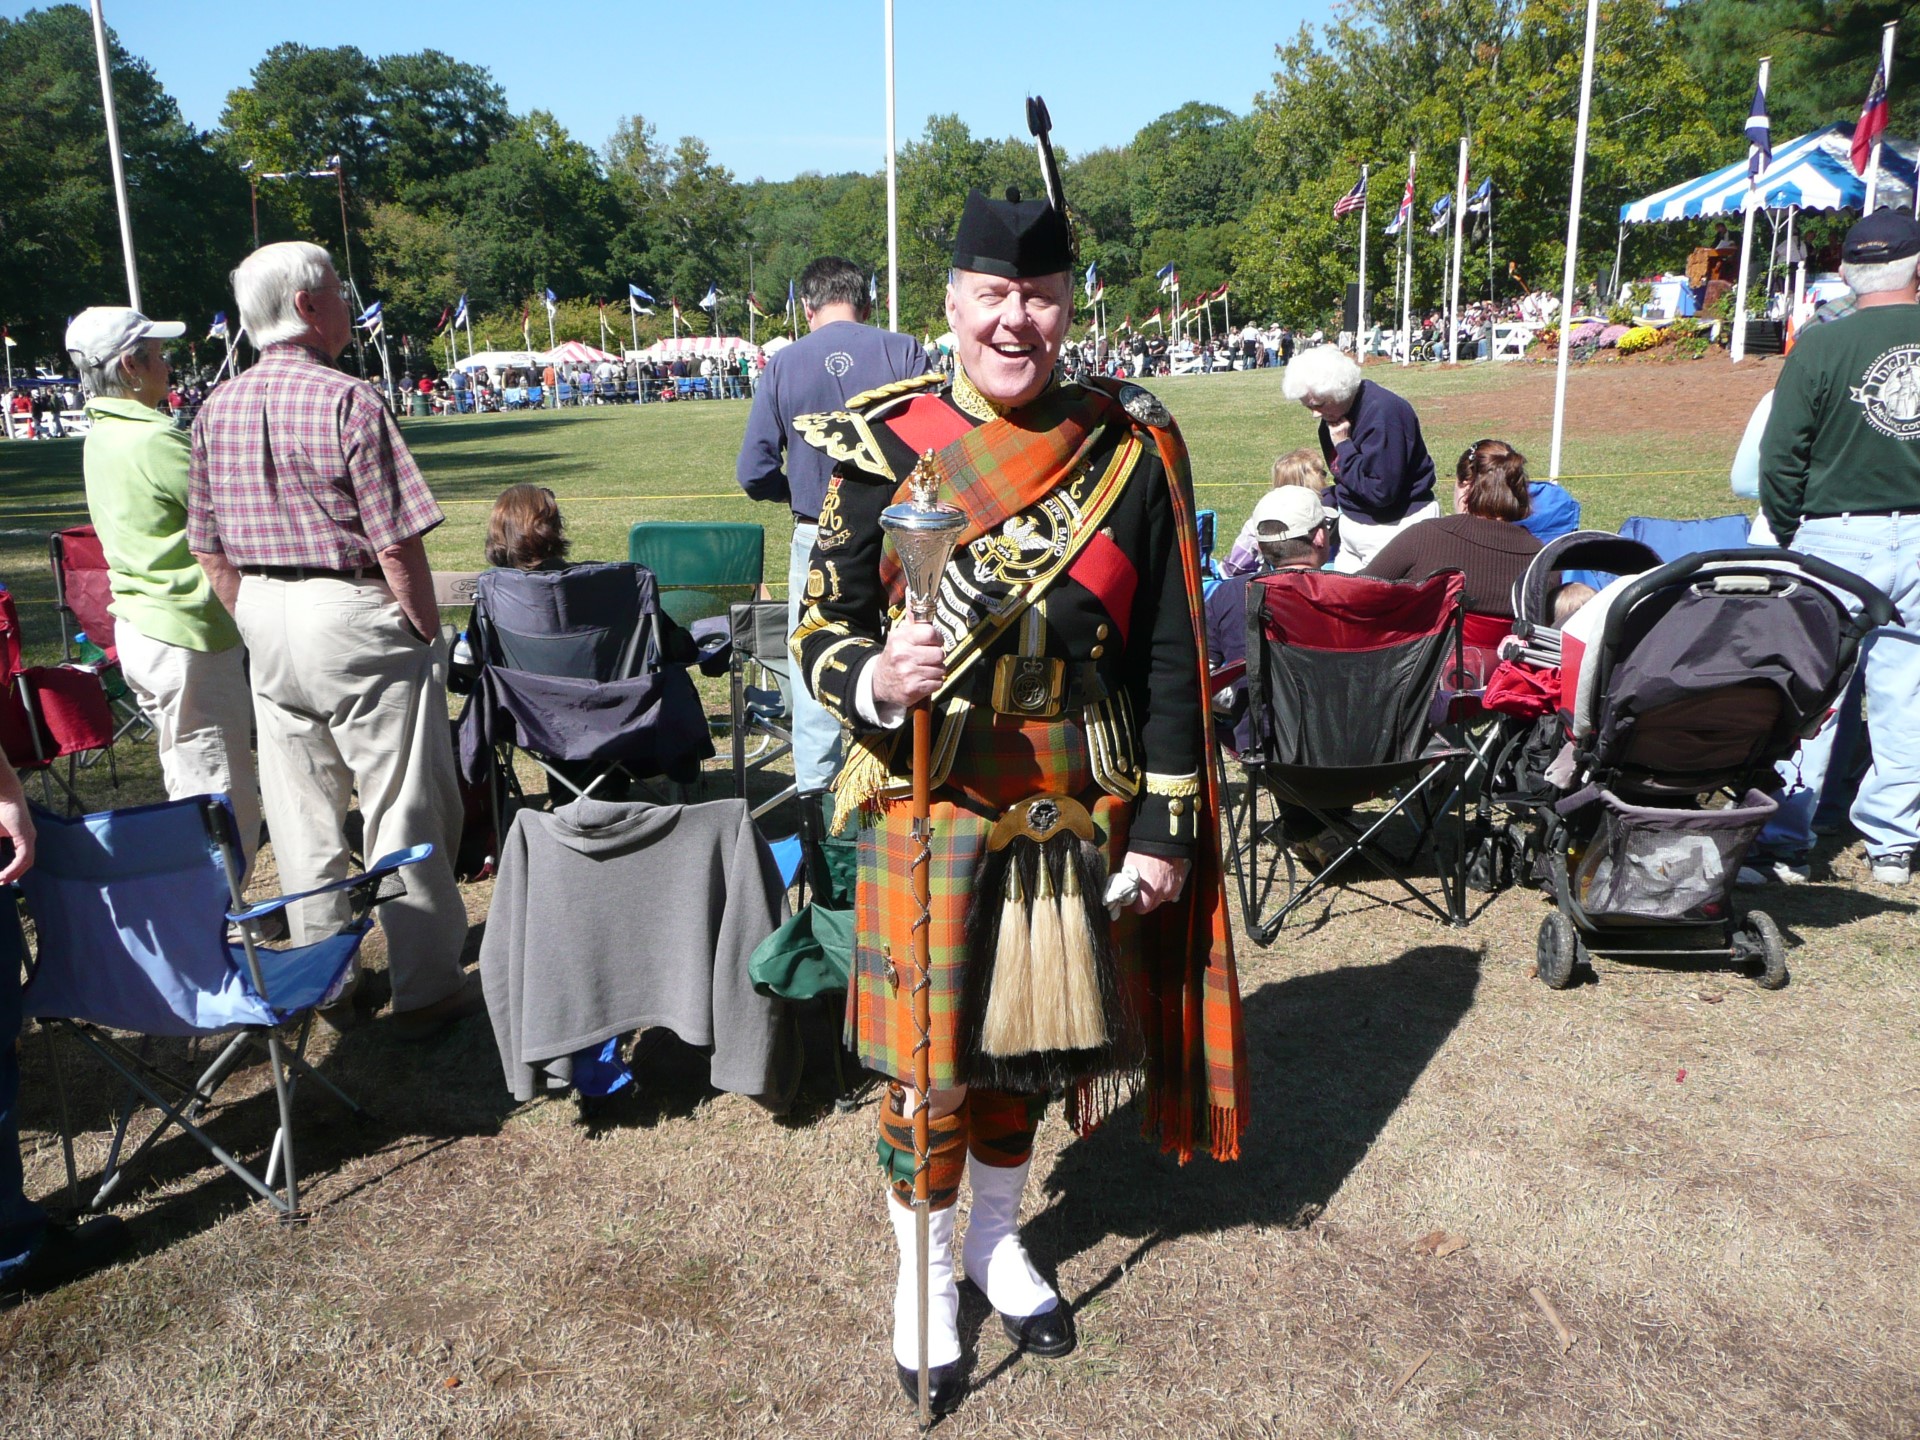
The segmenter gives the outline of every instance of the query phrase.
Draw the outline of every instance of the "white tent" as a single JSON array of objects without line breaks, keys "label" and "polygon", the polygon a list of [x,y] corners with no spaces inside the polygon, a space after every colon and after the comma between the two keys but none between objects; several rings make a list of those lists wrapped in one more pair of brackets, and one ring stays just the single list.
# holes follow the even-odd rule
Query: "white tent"
[{"label": "white tent", "polygon": [[483,365],[496,378],[504,368],[532,368],[541,362],[538,353],[524,350],[518,351],[494,351],[490,350],[460,357],[455,367],[466,371]]},{"label": "white tent", "polygon": [[[1853,171],[1850,154],[1853,123],[1838,121],[1777,146],[1759,185],[1760,207],[1770,210],[1833,211],[1862,210],[1865,200],[1865,180]],[[1620,207],[1619,218],[1622,225],[1741,216],[1748,188],[1747,162],[1744,157],[1733,164]],[[1884,135],[1876,205],[1913,210],[1916,143]]]}]

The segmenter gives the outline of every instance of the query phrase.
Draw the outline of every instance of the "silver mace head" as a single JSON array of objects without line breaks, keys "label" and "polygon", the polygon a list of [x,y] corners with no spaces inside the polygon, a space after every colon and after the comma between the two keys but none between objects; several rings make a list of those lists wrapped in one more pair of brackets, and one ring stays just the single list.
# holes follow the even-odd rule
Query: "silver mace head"
[{"label": "silver mace head", "polygon": [[935,596],[945,568],[966,521],[963,512],[937,500],[940,477],[932,449],[925,452],[908,478],[912,499],[887,507],[880,516],[881,527],[892,539],[905,576],[908,611],[916,622],[932,623]]}]

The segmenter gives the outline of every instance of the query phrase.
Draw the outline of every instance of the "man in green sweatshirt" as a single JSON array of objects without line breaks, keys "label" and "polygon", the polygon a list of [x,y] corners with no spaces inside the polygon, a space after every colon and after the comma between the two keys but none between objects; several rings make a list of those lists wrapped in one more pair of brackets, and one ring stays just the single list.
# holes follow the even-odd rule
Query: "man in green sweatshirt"
[{"label": "man in green sweatshirt", "polygon": [[[1851,820],[1864,837],[1875,882],[1907,884],[1914,850],[1920,847],[1920,302],[1915,270],[1920,264],[1920,222],[1893,210],[1883,210],[1856,223],[1844,241],[1842,272],[1859,303],[1852,315],[1801,334],[1783,367],[1761,446],[1761,506],[1780,544],[1830,561],[1878,586],[1892,598],[1905,622],[1873,631],[1863,650],[1863,680],[1872,729],[1873,762],[1851,809]],[[1834,727],[1831,718],[1785,770],[1789,784],[1778,815],[1759,843],[1774,873],[1804,878],[1813,812],[1831,756]]]},{"label": "man in green sweatshirt", "polygon": [[84,477],[89,512],[108,562],[118,659],[124,676],[157,732],[159,756],[169,797],[224,793],[231,802],[248,867],[260,838],[260,808],[251,743],[251,701],[237,626],[189,551],[185,536],[190,441],[165,411],[169,374],[162,343],[184,333],[181,322],[155,322],[126,307],[92,307],[75,316],[66,332],[66,347],[81,375],[91,427],[84,448]]}]

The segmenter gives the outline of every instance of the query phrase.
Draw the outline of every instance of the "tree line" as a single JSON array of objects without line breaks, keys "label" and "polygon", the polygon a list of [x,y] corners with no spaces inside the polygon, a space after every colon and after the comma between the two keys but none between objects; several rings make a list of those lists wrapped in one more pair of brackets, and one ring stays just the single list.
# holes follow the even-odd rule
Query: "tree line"
[{"label": "tree line", "polygon": [[[596,341],[599,303],[617,336],[629,335],[628,284],[655,297],[655,313],[636,322],[642,344],[671,330],[670,301],[697,334],[715,324],[696,303],[717,285],[723,329],[745,332],[748,293],[782,325],[789,283],[812,256],[837,252],[885,276],[884,174],[804,174],[791,181],[739,180],[693,135],[669,143],[636,114],[596,149],[540,108],[518,114],[487,70],[434,50],[372,57],[355,47],[273,46],[229,97],[211,132],[189,126],[148,65],[111,41],[111,60],[146,307],[198,327],[231,304],[226,274],[261,239],[314,238],[348,260],[364,295],[383,300],[389,333],[428,343],[449,303],[466,293],[480,344],[518,345],[525,317],[543,342],[545,290],[561,296],[564,335]],[[1416,152],[1414,293],[1423,307],[1439,304],[1446,245],[1425,235],[1430,202],[1453,189],[1459,136],[1469,135],[1472,182],[1493,181],[1492,245],[1470,245],[1461,280],[1467,297],[1558,287],[1580,74],[1583,0],[1353,0],[1276,46],[1273,80],[1243,114],[1199,102],[1176,106],[1119,147],[1073,150],[1074,116],[1056,117],[1082,254],[1104,282],[1110,323],[1164,306],[1154,273],[1172,263],[1188,298],[1227,284],[1235,315],[1311,327],[1330,320],[1356,267],[1358,216],[1335,220],[1332,206],[1370,165],[1369,289],[1390,294],[1397,256],[1383,228],[1400,201],[1409,151]],[[1603,0],[1582,230],[1583,276],[1613,262],[1617,205],[1742,155],[1756,57],[1771,52],[1773,133],[1780,138],[1856,113],[1877,59],[1881,25],[1909,8],[1894,0]],[[125,293],[89,15],[71,4],[0,20],[0,319],[20,344],[15,361],[54,355],[67,315]],[[901,327],[935,334],[952,231],[968,187],[1040,193],[1039,166],[1026,136],[979,137],[956,115],[935,115],[899,151]],[[1899,35],[1892,130],[1913,135],[1920,108],[1920,26]],[[1627,235],[1626,273],[1677,266],[1692,238],[1652,226]],[[336,157],[346,180],[345,246],[339,190],[324,170]]]}]

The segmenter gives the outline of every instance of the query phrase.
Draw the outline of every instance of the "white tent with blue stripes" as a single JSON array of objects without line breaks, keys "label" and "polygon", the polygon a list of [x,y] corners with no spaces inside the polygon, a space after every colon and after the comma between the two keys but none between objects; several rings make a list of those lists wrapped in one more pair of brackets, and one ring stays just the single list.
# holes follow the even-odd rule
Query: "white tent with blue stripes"
[{"label": "white tent with blue stripes", "polygon": [[[1761,207],[1770,210],[1832,211],[1862,210],[1865,199],[1865,180],[1852,169],[1850,153],[1853,122],[1835,122],[1776,147],[1759,186]],[[1740,216],[1749,185],[1745,156],[1735,163],[1620,207],[1619,218],[1622,225]],[[1911,211],[1914,199],[1916,143],[1883,136],[1876,204]]]}]

